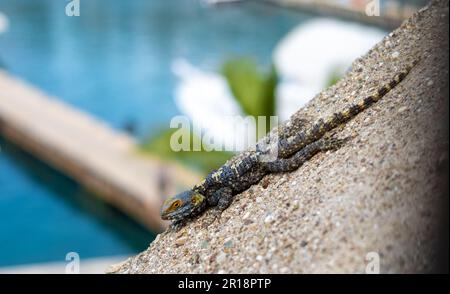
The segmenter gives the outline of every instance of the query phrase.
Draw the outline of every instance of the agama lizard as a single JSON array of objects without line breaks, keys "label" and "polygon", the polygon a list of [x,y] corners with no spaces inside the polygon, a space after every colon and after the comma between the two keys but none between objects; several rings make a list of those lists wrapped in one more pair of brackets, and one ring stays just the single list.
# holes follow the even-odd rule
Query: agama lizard
[{"label": "agama lizard", "polygon": [[256,151],[248,151],[237,160],[228,161],[216,171],[211,172],[201,183],[188,190],[167,199],[163,204],[161,210],[161,217],[165,220],[172,220],[174,225],[180,224],[187,220],[200,214],[209,207],[216,207],[214,215],[218,215],[231,204],[234,195],[246,190],[261,180],[266,174],[292,171],[298,168],[318,152],[338,149],[347,139],[337,139],[332,136],[326,136],[326,133],[345,123],[378,101],[404,79],[417,62],[415,62],[404,70],[395,75],[391,81],[379,88],[376,93],[348,106],[342,111],[335,113],[326,119],[320,119],[309,128],[287,137],[279,140],[277,148],[278,156],[274,161],[264,161],[260,159],[269,152],[270,147],[265,149],[258,143]]}]

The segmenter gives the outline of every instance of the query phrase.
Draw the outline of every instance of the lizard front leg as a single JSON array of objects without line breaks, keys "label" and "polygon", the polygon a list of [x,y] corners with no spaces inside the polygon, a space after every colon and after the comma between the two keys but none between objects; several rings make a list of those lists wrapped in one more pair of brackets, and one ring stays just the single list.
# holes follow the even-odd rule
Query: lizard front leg
[{"label": "lizard front leg", "polygon": [[212,213],[209,216],[204,225],[208,226],[209,225],[213,222],[221,215],[222,211],[226,209],[231,203],[233,199],[232,189],[229,187],[223,187],[214,192],[207,200],[209,205],[213,207]]}]

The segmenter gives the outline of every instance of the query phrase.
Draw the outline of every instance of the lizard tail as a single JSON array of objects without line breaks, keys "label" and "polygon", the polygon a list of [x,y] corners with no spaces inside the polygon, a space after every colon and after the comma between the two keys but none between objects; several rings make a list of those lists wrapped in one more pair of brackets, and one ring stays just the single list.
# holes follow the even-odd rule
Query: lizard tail
[{"label": "lizard tail", "polygon": [[397,74],[395,76],[390,82],[385,84],[379,88],[375,94],[367,97],[354,104],[351,105],[339,113],[334,114],[324,123],[323,128],[330,130],[340,124],[346,122],[371,106],[385,96],[389,92],[394,88],[401,82],[402,82],[412,69],[418,62],[416,61],[409,65],[403,70]]},{"label": "lizard tail", "polygon": [[326,119],[319,119],[309,130],[298,133],[294,137],[287,140],[281,140],[279,147],[279,154],[281,157],[285,157],[289,156],[307,145],[319,139],[327,132],[348,121],[378,101],[401,82],[409,73],[412,69],[419,61],[416,60],[399,73],[388,83],[379,88],[375,94],[367,97],[354,104],[347,107],[342,111],[335,113]]}]

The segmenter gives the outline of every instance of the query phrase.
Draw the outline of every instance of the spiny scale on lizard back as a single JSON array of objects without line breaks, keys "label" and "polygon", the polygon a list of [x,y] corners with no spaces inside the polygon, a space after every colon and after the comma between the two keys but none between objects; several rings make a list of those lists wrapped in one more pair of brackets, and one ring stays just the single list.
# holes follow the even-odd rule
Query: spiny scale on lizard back
[{"label": "spiny scale on lizard back", "polygon": [[234,181],[235,181],[241,176],[253,168],[259,162],[258,158],[258,154],[252,151],[246,151],[244,156],[239,156],[239,158],[234,158],[228,161],[217,170],[210,173],[207,176],[204,180],[194,187],[194,189],[202,193],[206,193],[209,189],[224,185],[230,185]]}]

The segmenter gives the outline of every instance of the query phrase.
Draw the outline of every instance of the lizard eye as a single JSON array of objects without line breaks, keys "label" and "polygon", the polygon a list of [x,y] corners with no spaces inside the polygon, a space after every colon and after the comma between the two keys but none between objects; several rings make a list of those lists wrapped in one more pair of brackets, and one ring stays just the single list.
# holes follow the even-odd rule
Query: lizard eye
[{"label": "lizard eye", "polygon": [[181,206],[181,201],[178,200],[174,202],[171,206],[172,209],[176,209]]}]

